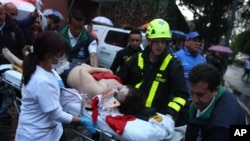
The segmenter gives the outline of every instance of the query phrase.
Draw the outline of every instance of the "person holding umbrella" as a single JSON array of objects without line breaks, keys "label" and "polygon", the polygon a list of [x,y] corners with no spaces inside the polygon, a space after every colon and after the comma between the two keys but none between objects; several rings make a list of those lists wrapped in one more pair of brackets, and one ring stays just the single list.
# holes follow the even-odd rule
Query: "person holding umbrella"
[{"label": "person holding umbrella", "polygon": [[188,76],[191,69],[198,64],[205,63],[206,63],[206,59],[201,55],[200,50],[202,38],[200,34],[197,32],[191,32],[187,34],[187,35],[184,48],[176,52],[175,55],[181,62],[182,66],[184,70],[184,74],[187,87],[189,92],[189,96],[187,100],[187,104],[185,106],[179,114],[180,115],[177,120],[179,120],[180,125],[179,126],[186,124],[188,120],[188,116],[189,106],[192,101],[190,96],[190,92],[188,84],[189,78]]}]

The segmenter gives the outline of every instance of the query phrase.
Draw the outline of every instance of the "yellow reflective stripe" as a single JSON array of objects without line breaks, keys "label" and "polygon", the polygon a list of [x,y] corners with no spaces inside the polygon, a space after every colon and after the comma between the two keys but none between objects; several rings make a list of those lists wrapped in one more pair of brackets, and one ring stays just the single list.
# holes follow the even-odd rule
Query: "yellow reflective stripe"
[{"label": "yellow reflective stripe", "polygon": [[141,82],[136,84],[135,87],[135,88],[139,89],[142,83],[142,80]]},{"label": "yellow reflective stripe", "polygon": [[[147,99],[146,102],[145,106],[147,107],[151,107],[152,103],[154,98],[159,85],[159,81],[154,81],[150,89],[150,91]],[[161,65],[160,70],[160,71],[164,71],[167,67],[169,63],[172,58],[172,55],[170,54],[168,54],[165,58]],[[144,61],[142,55],[142,53],[139,53],[138,56],[138,65],[141,70],[143,69],[144,65]],[[143,81],[140,81],[142,82],[136,84],[135,86],[136,88],[140,88],[141,85]],[[160,73],[157,73],[156,76],[157,77],[161,77],[164,76]],[[180,107],[177,103],[177,107],[178,105],[180,110]]]},{"label": "yellow reflective stripe", "polygon": [[[159,85],[159,81],[154,81],[150,89],[149,95],[148,95],[145,106],[147,107],[151,107],[152,105],[153,100],[154,98]],[[170,55],[167,55],[161,65],[160,70],[163,71],[166,69],[169,63],[172,58],[172,55],[168,54]],[[157,77],[161,77],[164,76],[160,73],[157,73],[156,76]],[[136,87],[138,85],[137,83]],[[138,64],[139,66],[139,63]],[[141,86],[141,83],[140,84]]]},{"label": "yellow reflective stripe", "polygon": [[151,107],[153,99],[156,93],[159,83],[158,81],[154,81],[151,87],[150,92],[147,98],[145,106],[147,107]]},{"label": "yellow reflective stripe", "polygon": [[183,106],[186,104],[186,100],[180,97],[174,97],[173,101]]},{"label": "yellow reflective stripe", "polygon": [[144,65],[144,61],[142,55],[142,53],[137,54],[139,55],[138,58],[138,65],[141,70],[143,69]]},{"label": "yellow reflective stripe", "polygon": [[155,75],[158,77],[162,77],[162,74],[158,73]]},{"label": "yellow reflective stripe", "polygon": [[172,58],[172,55],[168,54],[167,57],[166,56],[160,68],[161,71],[164,71],[167,67],[169,63]]},{"label": "yellow reflective stripe", "polygon": [[179,112],[181,108],[181,106],[180,105],[176,103],[171,101],[170,103],[169,101],[168,107],[172,108],[173,109],[177,112]]},{"label": "yellow reflective stripe", "polygon": [[[143,69],[144,65],[144,61],[142,55],[142,53],[139,53],[138,56],[138,65],[141,70]],[[135,88],[139,89],[143,81],[140,82],[135,85]]]}]

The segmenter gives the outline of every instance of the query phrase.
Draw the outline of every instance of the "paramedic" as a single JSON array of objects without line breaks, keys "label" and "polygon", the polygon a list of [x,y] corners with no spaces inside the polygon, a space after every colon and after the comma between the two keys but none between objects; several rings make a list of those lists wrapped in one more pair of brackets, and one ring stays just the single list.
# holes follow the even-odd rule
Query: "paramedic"
[{"label": "paramedic", "polygon": [[156,108],[157,112],[164,114],[167,114],[172,116],[174,120],[177,118],[178,113],[185,104],[188,94],[187,88],[185,83],[184,74],[182,66],[178,63],[177,59],[172,56],[172,54],[167,51],[168,42],[171,38],[170,28],[168,24],[165,20],[161,19],[153,19],[149,24],[147,28],[146,34],[148,45],[143,52],[136,55],[122,68],[116,73],[122,80],[125,85],[129,84],[133,85],[137,88],[141,89],[146,96],[145,107],[151,107]]},{"label": "paramedic", "polygon": [[22,92],[22,99],[21,112],[19,118],[15,141],[29,141],[34,140],[39,141],[51,141],[49,140],[59,141],[63,134],[63,130],[62,123],[68,124],[69,123],[80,123],[86,127],[90,133],[95,133],[95,129],[92,120],[85,117],[81,117],[81,118],[73,116],[63,111],[59,101],[60,89],[58,81],[58,76],[56,72],[52,70],[60,66],[65,59],[65,54],[69,48],[67,43],[64,38],[59,35],[58,33],[50,31],[44,31],[46,32],[39,33],[36,38],[33,45],[33,52],[30,52],[28,55],[24,57],[23,66],[23,84],[21,92]]}]

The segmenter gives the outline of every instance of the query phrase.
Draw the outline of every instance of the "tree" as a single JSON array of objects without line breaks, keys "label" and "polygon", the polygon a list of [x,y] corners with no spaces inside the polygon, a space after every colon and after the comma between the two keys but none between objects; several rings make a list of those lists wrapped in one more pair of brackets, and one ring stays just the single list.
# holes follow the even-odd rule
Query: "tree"
[{"label": "tree", "polygon": [[222,37],[226,35],[228,28],[228,12],[232,7],[232,1],[234,0],[219,0],[221,1],[215,0],[180,0],[181,4],[186,6],[192,11],[194,15],[194,19],[195,29],[192,30],[196,30],[201,33],[205,40],[204,46],[206,50],[210,45],[215,44],[219,44]]},{"label": "tree", "polygon": [[231,16],[229,17],[228,24],[228,28],[225,38],[225,46],[229,46],[229,41],[232,34],[232,33],[234,26],[235,16],[237,8],[238,2],[238,0],[233,0],[232,7]]},{"label": "tree", "polygon": [[246,31],[241,33],[233,38],[232,42],[232,46],[235,52],[241,51],[242,52],[247,53],[245,54],[250,54],[250,39],[249,41],[250,34],[250,30],[248,30]]},{"label": "tree", "polygon": [[238,12],[240,17],[239,22],[240,22],[242,27],[247,30],[250,28],[250,1],[248,0],[246,0],[245,3],[239,10],[239,12]]}]

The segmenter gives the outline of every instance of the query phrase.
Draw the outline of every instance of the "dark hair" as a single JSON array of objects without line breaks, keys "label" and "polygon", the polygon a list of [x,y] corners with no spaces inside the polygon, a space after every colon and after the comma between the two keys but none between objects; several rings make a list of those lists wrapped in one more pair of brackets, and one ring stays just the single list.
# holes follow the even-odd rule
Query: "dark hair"
[{"label": "dark hair", "polygon": [[24,85],[27,85],[32,75],[35,71],[36,70],[36,66],[41,62],[45,60],[48,55],[52,55],[51,56],[58,54],[60,52],[65,52],[66,54],[68,53],[70,48],[69,47],[65,39],[59,34],[55,32],[51,31],[46,31],[38,33],[34,41],[33,48],[33,52],[31,52],[26,56],[24,57],[23,66],[22,65],[23,71],[23,80]]},{"label": "dark hair", "polygon": [[50,14],[46,17],[52,20],[54,21],[52,22],[56,25],[53,26],[50,24],[47,25],[45,29],[47,31],[59,31],[60,25],[59,27],[60,18],[54,14]]},{"label": "dark hair", "polygon": [[49,14],[47,17],[52,20],[53,20],[54,23],[57,24],[60,22],[60,18],[54,14]]},{"label": "dark hair", "polygon": [[93,23],[91,22],[86,25],[89,26],[93,27]]},{"label": "dark hair", "polygon": [[200,82],[204,82],[208,83],[208,88],[210,91],[214,91],[220,84],[220,76],[219,72],[213,65],[209,64],[200,64],[194,67],[193,67],[189,73],[189,82],[192,84],[196,84]]},{"label": "dark hair", "polygon": [[141,32],[139,29],[132,29],[129,34],[129,35],[134,34],[140,34],[142,37]]},{"label": "dark hair", "polygon": [[78,10],[71,10],[68,15],[68,18],[69,22],[68,20],[69,24],[72,20],[72,18],[76,19],[77,21],[81,21],[85,20],[84,14],[80,11]]},{"label": "dark hair", "polygon": [[119,111],[124,114],[135,115],[135,114],[146,106],[144,106],[145,100],[144,96],[141,90],[135,88],[135,87],[128,85],[127,86],[128,90],[129,88],[128,94],[127,94],[125,99],[121,104],[119,107]]}]

